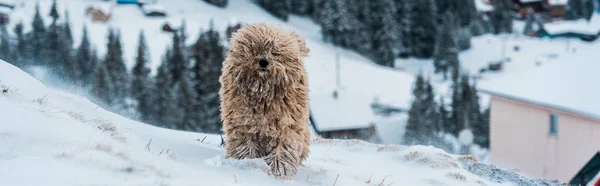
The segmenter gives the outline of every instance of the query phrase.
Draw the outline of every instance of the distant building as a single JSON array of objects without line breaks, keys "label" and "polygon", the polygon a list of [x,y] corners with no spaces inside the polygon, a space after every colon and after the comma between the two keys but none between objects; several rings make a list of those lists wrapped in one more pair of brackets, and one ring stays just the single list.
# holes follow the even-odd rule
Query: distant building
[{"label": "distant building", "polygon": [[112,15],[112,6],[111,6],[107,4],[101,4],[103,5],[97,4],[99,5],[89,6],[86,10],[86,15],[90,16],[90,17],[93,22],[105,22],[109,21]]},{"label": "distant building", "polygon": [[14,8],[14,2],[11,0],[0,0],[0,24],[5,24],[9,23],[10,19],[10,15]]},{"label": "distant building", "polygon": [[152,17],[163,17],[167,15],[167,11],[166,10],[162,5],[158,4],[144,4],[139,6],[145,16]]},{"label": "distant building", "polygon": [[341,92],[335,100],[331,95],[315,96],[310,96],[310,116],[311,124],[317,134],[324,138],[345,139],[358,139],[372,142],[376,142],[378,138],[376,131],[374,120],[374,115],[371,109],[370,102],[367,100],[362,99],[360,95],[353,94],[349,92]]},{"label": "distant building", "polygon": [[575,38],[579,38],[586,41],[591,41],[596,40],[600,33],[600,17],[598,14],[594,14],[589,21],[583,19],[545,23],[540,31],[539,36],[541,37],[556,38],[560,37]]},{"label": "distant building", "polygon": [[141,1],[137,0],[116,0],[116,3],[121,4],[137,4]]},{"label": "distant building", "polygon": [[491,95],[490,112],[490,162],[504,168],[513,169],[531,176],[556,180],[566,184],[577,176],[600,149],[600,87],[595,85],[600,77],[596,69],[600,69],[600,64],[592,59],[570,53],[569,60],[560,60],[560,57],[542,65],[521,73],[515,72],[483,82],[479,82],[479,88],[482,93]]}]

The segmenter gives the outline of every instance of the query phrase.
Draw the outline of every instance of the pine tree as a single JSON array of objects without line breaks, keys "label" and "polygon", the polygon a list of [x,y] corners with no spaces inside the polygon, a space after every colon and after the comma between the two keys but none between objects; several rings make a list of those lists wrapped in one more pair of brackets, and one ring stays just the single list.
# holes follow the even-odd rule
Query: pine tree
[{"label": "pine tree", "polygon": [[534,31],[533,29],[534,19],[533,15],[527,15],[526,19],[526,23],[524,27],[523,32],[524,35],[528,35]]},{"label": "pine tree", "polygon": [[494,31],[495,34],[506,33],[511,33],[512,31],[512,23],[513,19],[512,16],[513,12],[512,8],[513,4],[511,0],[495,0],[494,2],[493,0],[494,9],[491,14],[491,21],[493,25]]},{"label": "pine tree", "polygon": [[104,63],[99,66],[99,68],[95,70],[94,77],[94,82],[91,91],[95,98],[99,100],[102,104],[103,105],[109,105],[113,102],[113,98],[112,94],[113,88],[111,83],[112,81],[109,76],[107,70],[106,64]]},{"label": "pine tree", "polygon": [[179,119],[182,118],[180,109],[177,104],[176,96],[171,88],[171,74],[169,68],[167,67],[168,63],[168,56],[170,55],[170,51],[166,51],[165,57],[163,57],[161,65],[157,68],[157,74],[155,78],[153,91],[156,96],[153,103],[152,116],[152,120],[156,125],[161,127],[174,129],[177,128]]},{"label": "pine tree", "polygon": [[106,55],[104,59],[104,64],[106,64],[107,72],[108,75],[112,81],[113,85],[113,89],[111,93],[114,98],[114,102],[110,104],[116,109],[124,111],[127,108],[126,101],[128,97],[128,88],[130,84],[129,82],[130,78],[125,65],[123,57],[122,48],[119,31],[114,31],[109,28],[109,33],[107,47],[107,51]]},{"label": "pine tree", "polygon": [[28,46],[26,41],[24,37],[24,33],[23,22],[18,22],[13,29],[14,34],[15,32],[16,40],[16,45],[14,50],[14,54],[16,63],[17,63],[22,66],[22,67],[27,65],[25,60],[29,58],[29,54],[27,52],[27,48]]},{"label": "pine tree", "polygon": [[292,0],[257,0],[257,4],[262,7],[268,12],[272,14],[274,16],[284,21],[288,21],[288,15],[290,14],[291,4]]},{"label": "pine tree", "polygon": [[27,53],[32,54],[31,59],[32,63],[42,64],[43,62],[41,61],[43,52],[45,48],[46,44],[45,40],[46,38],[46,27],[42,18],[40,14],[39,6],[39,2],[36,3],[35,14],[32,23],[32,29],[30,41],[32,45],[31,46],[31,51]]},{"label": "pine tree", "polygon": [[0,59],[1,59],[10,63],[16,66],[20,66],[17,61],[15,61],[13,60],[12,49],[11,44],[9,38],[10,37],[6,27],[6,25],[0,25]]},{"label": "pine tree", "polygon": [[404,137],[404,144],[413,145],[419,144],[424,145],[436,144],[436,133],[440,131],[438,129],[440,121],[441,121],[437,106],[435,102],[435,96],[431,85],[428,80],[426,81],[421,74],[418,74],[415,81],[413,92],[414,99],[409,110],[409,116]]},{"label": "pine tree", "polygon": [[47,42],[44,50],[43,56],[43,60],[46,65],[48,65],[57,77],[63,81],[68,82],[72,81],[77,77],[77,73],[72,62],[71,57],[71,48],[68,44],[66,38],[57,22],[58,21],[53,21],[48,28],[47,35],[45,41]]},{"label": "pine tree", "polygon": [[486,108],[488,109],[485,109],[481,116],[482,118],[480,125],[478,125],[473,127],[474,137],[474,143],[480,146],[485,148],[489,148],[490,134],[490,108]]},{"label": "pine tree", "polygon": [[449,123],[445,125],[445,127],[444,131],[445,131],[456,136],[457,136],[460,131],[463,127],[463,119],[460,115],[463,109],[463,103],[464,103],[462,98],[461,83],[459,78],[455,78],[457,79],[453,79],[452,89],[452,93],[451,114]]},{"label": "pine tree", "polygon": [[88,35],[87,26],[84,25],[82,37],[75,58],[78,64],[80,73],[78,78],[83,85],[90,84],[92,79],[92,75],[94,70],[98,66],[96,53],[92,51],[92,47]]},{"label": "pine tree", "polygon": [[393,67],[396,55],[395,51],[402,50],[402,49],[395,50],[398,45],[398,37],[399,29],[396,21],[394,17],[396,14],[396,8],[393,0],[382,0],[380,1],[374,1],[370,3],[371,13],[369,16],[370,26],[373,34],[372,46],[373,50],[372,54],[374,59],[378,64],[389,67]]},{"label": "pine tree", "polygon": [[[329,1],[325,1],[321,10],[319,10],[318,16],[322,34],[325,41],[330,42],[336,45],[346,48],[356,46],[354,43],[357,38],[356,36],[357,32],[357,26],[362,24],[352,15],[347,3],[347,0],[331,0]],[[357,49],[360,47],[355,47],[353,48]]]},{"label": "pine tree", "polygon": [[456,11],[457,17],[458,15],[459,24],[461,28],[469,27],[471,23],[475,20],[477,15],[477,11],[474,0],[456,0],[453,2],[458,4],[453,7],[457,7],[457,9],[455,10],[449,10],[452,11]]},{"label": "pine tree", "polygon": [[149,78],[150,70],[147,66],[149,59],[149,55],[147,51],[147,46],[145,36],[142,30],[139,35],[139,40],[137,54],[135,61],[135,64],[132,70],[132,74],[133,78],[131,86],[131,90],[132,98],[136,101],[134,106],[137,111],[138,117],[143,121],[150,121],[150,116],[152,113],[151,108],[153,103],[152,102],[151,95],[152,93],[150,88],[151,84],[150,77]]},{"label": "pine tree", "polygon": [[447,109],[446,108],[446,104],[445,104],[443,99],[441,97],[440,99],[440,104],[438,110],[440,116],[438,128],[438,131],[445,132],[448,132],[444,130],[446,129],[446,125],[448,125],[450,121],[449,120],[449,113]]},{"label": "pine tree", "polygon": [[205,2],[215,5],[215,6],[223,8],[227,6],[228,2],[228,0],[204,0]]},{"label": "pine tree", "polygon": [[439,32],[436,41],[437,41],[434,54],[434,61],[435,73],[442,73],[444,78],[447,79],[447,75],[448,71],[452,68],[456,68],[458,64],[458,55],[459,51],[458,42],[456,36],[456,24],[454,18],[450,12],[446,12],[443,17],[444,19],[442,27],[442,31]]},{"label": "pine tree", "polygon": [[456,31],[456,35],[458,43],[459,49],[462,51],[466,50],[471,48],[471,39],[472,35],[469,27],[465,27],[461,28]]},{"label": "pine tree", "polygon": [[181,80],[181,77],[186,68],[187,68],[188,62],[184,53],[183,47],[180,34],[178,32],[174,32],[173,35],[171,54],[168,59],[168,63],[167,65],[170,70],[172,80],[170,86],[172,87]]},{"label": "pine tree", "polygon": [[435,43],[435,39],[438,32],[437,27],[437,14],[436,5],[433,0],[422,0],[418,1],[409,1],[410,7],[412,9],[412,13],[410,15],[410,30],[409,34],[411,39],[410,43],[412,56],[419,58],[428,58],[433,56],[433,51]]},{"label": "pine tree", "polygon": [[218,80],[221,73],[222,63],[225,58],[224,48],[220,43],[220,38],[219,33],[210,26],[209,30],[201,34],[194,46],[195,55],[194,56],[194,60],[193,73],[195,78],[194,87],[198,101],[196,101],[199,118],[201,126],[199,128],[200,132],[213,133],[219,133],[222,125],[220,118],[220,105],[218,93],[220,88],[220,84]]},{"label": "pine tree", "polygon": [[410,29],[411,22],[411,18],[412,10],[411,6],[412,4],[411,0],[396,0],[395,4],[396,6],[396,21],[398,22],[398,26],[400,30],[398,31],[398,35],[399,40],[397,50],[398,48],[399,57],[408,57],[411,53],[412,49],[411,48],[412,44],[411,43],[412,40],[410,36],[411,32],[411,27]]},{"label": "pine tree", "polygon": [[227,29],[226,30],[226,35],[227,41],[230,41],[231,38],[234,32],[235,32],[243,26],[239,23],[234,23],[236,24],[232,24],[228,25]]},{"label": "pine tree", "polygon": [[63,34],[64,34],[67,41],[68,46],[71,47],[73,46],[73,37],[71,29],[70,22],[69,12],[65,10],[65,23],[63,25]]},{"label": "pine tree", "polygon": [[300,1],[296,0],[292,0],[291,3],[291,12],[300,15],[311,15],[313,10],[313,4],[311,4],[315,1],[309,0],[304,0]]},{"label": "pine tree", "polygon": [[56,22],[58,20],[59,16],[57,8],[57,4],[56,0],[53,0],[53,1],[49,15],[50,16],[53,18],[53,22]]},{"label": "pine tree", "polygon": [[180,130],[191,131],[195,131],[204,132],[203,127],[199,126],[200,117],[198,119],[197,101],[197,97],[196,93],[193,88],[190,79],[190,73],[186,70],[182,76],[181,81],[177,84],[175,89],[177,93],[176,100],[177,98],[177,104],[181,109],[181,113],[182,117],[178,118],[180,119],[177,123],[180,125],[176,128]]}]

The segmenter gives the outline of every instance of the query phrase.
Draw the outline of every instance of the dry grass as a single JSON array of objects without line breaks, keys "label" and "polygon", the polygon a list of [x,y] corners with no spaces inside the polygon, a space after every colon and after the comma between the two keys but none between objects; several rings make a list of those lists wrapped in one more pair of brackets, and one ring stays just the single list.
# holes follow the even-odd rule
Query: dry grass
[{"label": "dry grass", "polygon": [[46,95],[44,96],[36,99],[33,101],[41,105],[45,104],[47,101],[47,96],[49,95]]},{"label": "dry grass", "polygon": [[422,155],[422,153],[417,151],[412,151],[414,152],[411,152],[407,154],[404,156],[406,160],[414,160],[421,157]]},{"label": "dry grass", "polygon": [[467,180],[466,176],[460,173],[447,173],[445,176],[448,178],[457,180],[462,181],[467,181]]},{"label": "dry grass", "polygon": [[461,156],[458,158],[458,162],[459,161],[463,163],[478,163],[477,159],[475,158],[471,155],[463,155],[465,156]]},{"label": "dry grass", "polygon": [[378,145],[377,150],[379,152],[389,152],[401,150],[404,147],[400,145],[389,145],[385,144],[387,145]]},{"label": "dry grass", "polygon": [[483,186],[487,186],[488,185],[484,182],[480,180],[477,180],[476,183]]},{"label": "dry grass", "polygon": [[111,153],[112,151],[112,147],[111,147],[107,145],[97,144],[95,147],[95,149],[103,151],[107,153]]}]

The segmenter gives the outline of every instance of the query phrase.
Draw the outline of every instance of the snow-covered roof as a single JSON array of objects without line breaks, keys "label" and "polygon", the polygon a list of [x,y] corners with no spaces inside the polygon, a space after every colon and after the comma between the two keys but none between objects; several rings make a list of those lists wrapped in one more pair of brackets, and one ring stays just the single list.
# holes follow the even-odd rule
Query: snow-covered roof
[{"label": "snow-covered roof", "polygon": [[600,31],[600,19],[598,14],[593,14],[592,18],[588,21],[584,19],[581,19],[569,21],[560,21],[548,23],[544,23],[544,28],[548,34],[552,35],[570,33],[575,33],[589,35],[597,35]]},{"label": "snow-covered roof", "polygon": [[166,14],[166,10],[162,5],[158,4],[147,4],[142,6],[142,11],[146,14],[153,13],[157,13]]},{"label": "snow-covered roof", "polygon": [[375,118],[370,106],[371,103],[368,97],[357,94],[342,91],[338,95],[337,99],[333,99],[332,94],[322,95],[314,96],[316,95],[311,95],[310,100],[310,109],[315,126],[319,132],[352,129],[369,128],[373,123]]},{"label": "snow-covered roof", "polygon": [[[479,81],[479,89],[484,93],[515,100],[560,110],[588,117],[600,119],[600,99],[597,98],[600,93],[600,86],[594,86],[600,78],[600,73],[597,72],[600,66],[596,59],[590,56],[574,54],[564,54],[568,56],[562,56],[535,68],[518,72],[508,74],[484,81]],[[518,63],[523,61],[516,60],[510,63]]]},{"label": "snow-covered roof", "polygon": [[97,10],[99,10],[105,13],[106,14],[110,14],[113,6],[113,4],[107,3],[94,3],[89,5],[88,8],[93,8]]},{"label": "snow-covered roof", "polygon": [[2,14],[9,15],[12,11],[12,9],[8,7],[0,6],[0,14]]},{"label": "snow-covered roof", "polygon": [[488,12],[493,10],[494,9],[493,5],[488,1],[490,0],[473,0],[475,1],[476,9],[481,12]]},{"label": "snow-covered roof", "polygon": [[548,0],[548,4],[551,5],[555,6],[558,5],[567,5],[568,1],[569,0]]}]

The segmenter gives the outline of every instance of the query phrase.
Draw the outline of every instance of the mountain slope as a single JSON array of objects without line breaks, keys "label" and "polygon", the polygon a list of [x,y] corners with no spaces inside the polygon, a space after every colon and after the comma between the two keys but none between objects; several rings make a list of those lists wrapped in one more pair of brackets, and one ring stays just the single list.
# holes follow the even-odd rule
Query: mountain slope
[{"label": "mountain slope", "polygon": [[[48,88],[19,69],[0,60],[0,112],[0,170],[0,179],[3,185],[277,185],[481,185],[541,185],[542,181],[529,179],[511,172],[501,170],[489,165],[477,163],[467,156],[450,155],[432,147],[379,145],[356,141],[312,139],[310,156],[293,180],[278,180],[265,174],[266,165],[262,159],[235,160],[223,159],[224,149],[221,145],[220,136],[163,129],[130,120],[104,110],[82,97],[65,93]],[[544,185],[558,185],[546,181]]]}]

